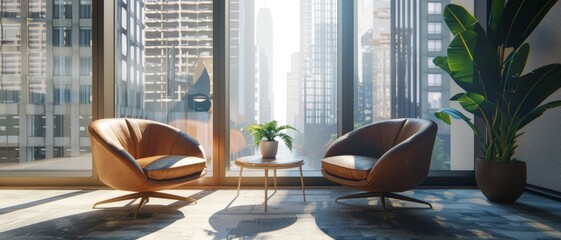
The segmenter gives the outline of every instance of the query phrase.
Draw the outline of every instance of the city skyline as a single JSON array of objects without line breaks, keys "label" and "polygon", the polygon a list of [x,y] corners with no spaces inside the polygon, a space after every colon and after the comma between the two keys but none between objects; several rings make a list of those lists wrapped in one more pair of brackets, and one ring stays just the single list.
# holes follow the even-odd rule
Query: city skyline
[{"label": "city skyline", "polygon": [[[249,137],[242,129],[249,124],[274,119],[295,125],[300,131],[296,139],[296,154],[303,154],[316,164],[323,149],[336,136],[337,112],[337,41],[338,35],[337,0],[273,1],[230,1],[230,59],[229,92],[231,130],[242,132],[246,142]],[[3,6],[2,24],[3,28],[2,63],[2,103],[9,109],[24,103],[33,113],[10,110],[0,117],[5,134],[2,152],[17,151],[17,156],[6,154],[9,158],[30,161],[58,156],[75,156],[88,151],[87,125],[91,119],[91,52],[91,20],[76,26],[71,19],[91,19],[91,1],[60,1],[36,1],[30,6],[28,30],[17,29],[22,24],[14,24],[27,12],[15,6],[13,11]],[[182,1],[166,2],[132,0],[116,2],[116,60],[116,116],[146,118],[173,124],[198,139],[212,153],[212,105],[213,100],[212,27],[212,1]],[[355,36],[357,75],[354,79],[355,126],[393,117],[415,117],[432,118],[433,111],[446,105],[449,94],[448,80],[430,65],[430,57],[443,51],[450,35],[442,30],[441,10],[447,0],[424,2],[405,1],[419,11],[413,17],[428,20],[422,24],[390,26],[391,18],[403,18],[407,12],[390,13],[391,0],[359,1]],[[11,45],[29,49],[29,57],[21,55]],[[394,65],[408,74],[399,76],[389,70]],[[443,129],[439,136],[445,141],[450,132]],[[21,91],[22,86],[28,86],[29,92]],[[392,31],[396,31],[397,39],[392,39]],[[317,165],[310,163],[307,167],[314,169]],[[10,126],[17,126],[18,130],[12,130]],[[18,128],[29,123],[30,127]]]}]

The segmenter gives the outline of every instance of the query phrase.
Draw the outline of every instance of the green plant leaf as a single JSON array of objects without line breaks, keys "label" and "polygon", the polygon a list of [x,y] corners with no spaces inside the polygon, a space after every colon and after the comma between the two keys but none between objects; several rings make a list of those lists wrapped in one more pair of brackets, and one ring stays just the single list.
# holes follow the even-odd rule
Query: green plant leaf
[{"label": "green plant leaf", "polygon": [[444,71],[450,75],[452,75],[452,74],[449,68],[448,63],[448,58],[445,56],[438,56],[433,59],[433,63],[436,64],[434,65],[440,68]]},{"label": "green plant leaf", "polygon": [[278,126],[278,121],[274,120],[268,122],[260,124],[252,124],[245,128],[249,131],[253,138],[253,142],[256,148],[259,146],[260,142],[264,139],[268,141],[275,141],[276,136],[277,137],[281,138],[290,150],[292,149],[292,138],[288,135],[280,131],[287,130],[293,130],[297,131],[297,129],[289,125]]},{"label": "green plant leaf", "polygon": [[285,130],[289,130],[289,129],[291,130],[298,131],[297,129],[289,125],[281,125],[283,126],[279,126],[277,129],[277,131]]},{"label": "green plant leaf", "polygon": [[450,125],[451,121],[450,117],[454,118],[455,119],[460,119],[464,121],[471,128],[477,138],[478,137],[483,143],[483,140],[479,132],[469,118],[459,111],[455,109],[449,108],[444,108],[434,113],[435,117],[436,117],[441,120]]},{"label": "green plant leaf", "polygon": [[511,104],[511,111],[518,116],[524,116],[537,107],[548,97],[559,89],[561,88],[561,64],[551,64],[539,68],[527,74],[520,77],[512,77],[512,83],[513,93],[510,100]]},{"label": "green plant leaf", "polygon": [[504,81],[503,85],[504,87],[503,92],[505,95],[510,88],[511,77],[517,77],[522,74],[523,70],[524,70],[529,53],[530,47],[528,43],[524,43],[520,48],[515,51],[513,51],[507,60],[506,65],[504,76]]},{"label": "green plant leaf", "polygon": [[293,140],[288,134],[284,133],[280,133],[278,134],[279,138],[281,138],[289,150],[292,151],[293,141]]},{"label": "green plant leaf", "polygon": [[485,97],[489,102],[496,102],[500,82],[501,82],[501,62],[497,48],[488,38],[483,28],[478,24],[475,29],[475,31],[478,35],[475,53],[474,54],[475,67],[474,80],[474,84],[479,87],[478,92]]},{"label": "green plant leaf", "polygon": [[504,43],[504,47],[512,47],[516,49],[520,46],[533,31],[557,1],[558,0],[509,0],[504,8],[497,32],[497,41],[500,43]]},{"label": "green plant leaf", "polygon": [[553,101],[542,105],[527,113],[521,122],[520,121],[519,128],[521,128],[525,126],[540,116],[547,110],[557,107],[561,107],[561,100],[559,101]]},{"label": "green plant leaf", "polygon": [[490,10],[488,22],[488,29],[493,30],[491,31],[496,32],[499,25],[499,22],[503,13],[503,11],[505,4],[505,0],[493,0],[492,2],[492,6]]},{"label": "green plant leaf", "polygon": [[474,30],[474,26],[478,23],[477,19],[470,14],[466,9],[461,6],[453,4],[448,4],[444,9],[444,14],[443,12],[444,20],[448,27],[454,36],[463,31],[469,30],[472,31]]},{"label": "green plant leaf", "polygon": [[467,111],[476,115],[478,111],[483,111],[478,107],[485,101],[485,97],[479,94],[471,92],[472,93],[461,93],[457,94],[449,100],[456,101]]},{"label": "green plant leaf", "polygon": [[451,42],[447,50],[448,58],[448,65],[452,75],[453,80],[462,88],[467,92],[476,92],[480,93],[478,86],[474,85],[474,68],[475,64],[474,57],[477,41],[477,33],[470,31],[462,31],[457,34]]}]

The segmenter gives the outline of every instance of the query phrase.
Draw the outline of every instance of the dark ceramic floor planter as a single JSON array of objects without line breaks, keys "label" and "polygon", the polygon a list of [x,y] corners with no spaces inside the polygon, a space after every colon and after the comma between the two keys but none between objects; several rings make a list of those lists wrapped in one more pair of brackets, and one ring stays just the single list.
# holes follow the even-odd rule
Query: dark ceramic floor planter
[{"label": "dark ceramic floor planter", "polygon": [[508,163],[502,163],[489,161],[481,159],[476,159],[475,164],[475,173],[476,181],[481,191],[487,199],[493,202],[504,203],[513,203],[519,198],[524,191],[526,183],[526,163],[521,161],[516,161]]}]

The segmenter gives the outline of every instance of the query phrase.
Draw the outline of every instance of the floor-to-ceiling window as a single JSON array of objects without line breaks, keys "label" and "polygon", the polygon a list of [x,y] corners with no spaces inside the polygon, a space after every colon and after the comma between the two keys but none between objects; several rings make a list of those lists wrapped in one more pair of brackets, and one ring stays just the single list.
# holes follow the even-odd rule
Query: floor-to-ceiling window
[{"label": "floor-to-ceiling window", "polygon": [[203,147],[209,161],[208,168],[212,170],[213,138],[212,90],[213,80],[213,2],[209,0],[194,0],[158,1],[149,0],[115,0],[115,106],[115,117],[144,118],[169,124],[184,131],[198,140]]},{"label": "floor-to-ceiling window", "polygon": [[67,0],[1,0],[0,6],[0,176],[91,176],[92,169],[90,147],[87,131],[87,125],[92,120],[91,90],[92,81],[91,74],[91,44],[89,31],[91,27],[91,7],[83,8],[91,5],[91,1]]},{"label": "floor-to-ceiling window", "polygon": [[407,117],[433,119],[438,125],[439,129],[434,148],[431,170],[473,170],[473,142],[464,136],[470,136],[471,132],[460,124],[447,125],[434,117],[434,112],[443,107],[448,107],[451,103],[449,99],[457,89],[451,82],[447,74],[433,64],[432,59],[437,56],[446,54],[446,48],[452,37],[442,17],[445,6],[450,3],[460,4],[468,9],[473,10],[473,1],[436,0],[421,1],[409,0],[361,0],[356,2],[355,55],[358,73],[354,83],[355,90],[354,103],[354,126],[358,127],[372,122],[386,119]]},{"label": "floor-to-ceiling window", "polygon": [[[280,143],[278,156],[300,156],[305,160],[304,170],[317,170],[321,168],[320,160],[327,146],[337,135],[337,51],[338,4],[337,0],[300,0],[278,1],[252,0],[230,0],[229,5],[228,33],[229,59],[229,121],[230,149],[228,162],[234,161],[238,157],[256,154],[251,137],[246,128],[250,124],[277,120],[281,124],[289,124],[299,130],[286,132],[295,139],[292,153]],[[235,169],[234,165],[230,164],[231,168]]]},{"label": "floor-to-ceiling window", "polygon": [[[337,118],[338,84],[354,84],[355,92],[342,98],[353,99],[355,112],[352,122],[356,127],[377,120],[396,117],[416,117],[431,118],[434,111],[449,104],[447,100],[454,89],[447,76],[433,66],[431,59],[445,51],[450,37],[442,18],[442,10],[448,2],[439,0],[415,1],[366,0],[353,2],[355,27],[355,59],[341,59],[338,30],[341,0],[290,0],[286,1],[236,0],[226,1],[227,12],[213,12],[217,2],[194,0],[159,1],[149,0],[117,0],[108,2],[115,11],[102,13],[111,15],[114,38],[111,44],[105,43],[102,50],[113,49],[112,55],[104,58],[115,58],[113,77],[100,80],[115,86],[114,114],[104,117],[134,117],[151,119],[173,125],[189,133],[201,142],[209,158],[209,169],[219,161],[235,169],[231,162],[239,157],[256,153],[245,127],[252,123],[262,123],[273,119],[295,126],[299,132],[288,132],[296,139],[292,153],[281,145],[280,155],[302,156],[305,160],[306,176],[319,176],[320,160],[328,144],[338,136],[337,125],[343,121]],[[91,76],[94,69],[91,50],[96,33],[92,28],[92,0],[0,0],[0,71],[0,174],[29,170],[66,171],[88,176],[92,169],[87,128],[92,119],[93,90]],[[459,123],[450,128],[440,123],[439,140],[436,144],[432,169],[451,170],[470,170],[473,165],[473,147]],[[228,107],[214,106],[215,96],[213,58],[213,26],[226,26],[227,66],[220,66],[219,73],[228,67],[227,75],[216,80],[224,83]],[[338,60],[353,62],[357,71],[355,76],[338,78]],[[229,139],[216,142],[216,112],[228,116],[217,120]],[[222,157],[216,157],[217,147],[227,143],[229,151]],[[213,14],[225,14],[228,22],[213,23]],[[465,6],[473,6],[473,0],[455,1]]]}]

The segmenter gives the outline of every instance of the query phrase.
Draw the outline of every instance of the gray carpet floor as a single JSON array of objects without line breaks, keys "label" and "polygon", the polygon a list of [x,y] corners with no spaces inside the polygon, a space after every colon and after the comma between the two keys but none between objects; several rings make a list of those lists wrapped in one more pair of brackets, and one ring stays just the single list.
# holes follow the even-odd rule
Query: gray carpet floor
[{"label": "gray carpet floor", "polygon": [[334,202],[335,198],[355,191],[339,187],[306,189],[306,203],[299,189],[281,189],[276,192],[270,191],[268,211],[264,212],[264,191],[256,189],[243,190],[238,197],[235,190],[172,190],[164,192],[196,198],[197,204],[153,198],[141,211],[137,219],[132,219],[138,201],[125,201],[98,206],[95,210],[91,208],[92,203],[127,193],[113,190],[32,190],[0,189],[0,239],[280,239],[284,240],[291,239],[561,239],[561,203],[526,193],[514,204],[497,204],[488,202],[477,189],[426,189],[410,191],[402,194],[432,202],[433,210],[424,205],[391,200],[387,220],[385,220],[378,199],[357,199]]}]

